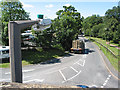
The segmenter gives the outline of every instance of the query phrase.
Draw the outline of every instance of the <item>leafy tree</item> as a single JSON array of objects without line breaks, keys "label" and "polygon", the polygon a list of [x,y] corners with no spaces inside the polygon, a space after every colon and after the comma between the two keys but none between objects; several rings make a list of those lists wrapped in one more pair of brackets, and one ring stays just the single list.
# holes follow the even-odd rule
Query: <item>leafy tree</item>
[{"label": "leafy tree", "polygon": [[93,26],[97,25],[101,23],[103,23],[103,18],[98,15],[93,15],[90,17],[88,17],[82,21],[84,22],[82,23],[83,27],[82,29],[84,30],[85,34],[85,35],[89,35],[89,37],[92,33],[92,31],[91,31],[93,27]]},{"label": "leafy tree", "polygon": [[52,44],[53,33],[50,29],[49,27],[48,29],[47,29],[43,31],[36,31],[32,29],[32,33],[35,37],[33,40],[34,43],[36,43],[36,45],[42,47],[43,49],[50,48],[51,48],[53,43]]},{"label": "leafy tree", "polygon": [[26,20],[30,19],[29,16],[30,15],[26,12],[25,11],[22,7],[23,7],[22,3],[18,0],[15,1],[17,2],[7,2],[7,0],[3,0],[0,5],[2,12],[2,17],[1,15],[2,21],[3,22],[7,22],[17,20]]},{"label": "leafy tree", "polygon": [[2,23],[1,34],[2,44],[5,45],[9,45],[8,32],[8,22],[4,22]]},{"label": "leafy tree", "polygon": [[0,3],[1,12],[2,12],[0,15],[1,20],[2,24],[1,23],[2,27],[1,32],[2,37],[1,35],[2,39],[2,43],[5,45],[6,45],[10,44],[8,42],[8,23],[9,21],[22,20],[26,20],[30,19],[29,16],[30,15],[26,12],[25,11],[22,7],[23,6],[21,2],[18,0],[16,0],[16,2],[9,1],[9,2],[6,0],[2,0]]},{"label": "leafy tree", "polygon": [[72,40],[76,38],[77,37],[77,33],[79,33],[79,29],[80,30],[82,26],[81,23],[82,21],[80,13],[77,12],[77,10],[74,10],[76,9],[72,6],[66,7],[68,6],[63,6],[64,10],[58,10],[60,11],[56,12],[56,16],[57,15],[59,16],[53,21],[52,25],[52,29],[55,33],[56,37],[55,37],[57,42],[60,43],[65,50],[70,50],[72,44]]},{"label": "leafy tree", "polygon": [[107,36],[106,34],[106,38],[109,38],[109,40],[112,40],[116,43],[118,43],[120,39],[119,35],[120,37],[120,33],[118,32],[120,32],[118,26],[119,28],[120,22],[119,24],[120,16],[120,12],[119,14],[120,8],[118,5],[117,7],[113,7],[112,9],[107,10],[105,14],[104,23],[106,24],[106,28],[108,28],[109,29],[108,34]]},{"label": "leafy tree", "polygon": [[116,6],[118,7],[114,6],[112,9],[108,9],[105,14],[106,18],[110,19],[113,18],[114,18],[120,21],[120,12],[119,14],[120,10],[120,6]]}]

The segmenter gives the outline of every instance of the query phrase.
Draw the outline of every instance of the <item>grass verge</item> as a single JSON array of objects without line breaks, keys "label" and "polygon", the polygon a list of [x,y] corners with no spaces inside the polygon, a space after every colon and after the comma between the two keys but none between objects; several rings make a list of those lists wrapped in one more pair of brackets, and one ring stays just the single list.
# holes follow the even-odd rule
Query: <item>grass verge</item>
[{"label": "grass verge", "polygon": [[[36,48],[38,49],[34,49],[22,50],[22,64],[23,66],[32,64],[36,64],[47,61],[48,60],[49,60],[60,57],[60,56],[64,56],[65,54],[63,50],[53,48],[44,50],[40,48]],[[0,68],[9,68],[10,67],[10,63],[2,63],[1,65],[0,63]]]},{"label": "grass verge", "polygon": [[[1,65],[0,63],[0,68],[9,68],[10,67],[10,63],[2,63]],[[22,63],[23,66],[28,65],[30,65],[30,63],[26,61],[23,60]]]},{"label": "grass verge", "polygon": [[29,50],[25,51],[27,50],[22,51],[22,56],[23,60],[31,64],[37,64],[41,62],[44,62],[51,59],[57,58],[57,57],[65,55],[64,51],[57,49],[51,48],[53,49],[48,49],[44,50],[40,48],[36,49]]},{"label": "grass verge", "polygon": [[[90,38],[95,40],[101,43],[108,48],[117,56],[118,56],[118,49],[109,45],[109,44],[106,44],[106,40],[104,40],[101,38],[90,37]],[[117,46],[119,45],[111,42],[112,43],[109,43]]]}]

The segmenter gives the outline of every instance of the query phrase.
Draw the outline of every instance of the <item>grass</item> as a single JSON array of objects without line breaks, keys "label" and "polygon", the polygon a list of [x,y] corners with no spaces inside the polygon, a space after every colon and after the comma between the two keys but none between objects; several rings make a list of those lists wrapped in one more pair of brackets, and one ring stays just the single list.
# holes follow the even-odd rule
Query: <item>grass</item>
[{"label": "grass", "polygon": [[42,49],[38,49],[36,50],[35,48],[34,50],[30,50],[24,51],[26,50],[22,51],[22,54],[23,60],[31,64],[35,64],[46,61],[47,60],[53,59],[58,57],[61,56],[65,55],[64,52],[64,51],[57,49],[48,49],[44,50]]},{"label": "grass", "polygon": [[[93,38],[92,42],[94,42],[102,51],[109,60],[112,65],[116,70],[120,72],[120,65],[118,65],[118,61],[119,63],[120,61],[119,59],[114,57],[108,50],[107,52],[107,49],[103,47],[99,44],[96,42],[93,41],[96,40],[103,44],[103,45],[107,46],[105,40],[103,40],[99,38],[95,38],[91,37],[92,40]],[[109,49],[115,53],[115,55],[118,55],[118,50],[114,47],[112,47],[108,46]],[[87,38],[88,38],[88,37],[87,36]]]},{"label": "grass", "polygon": [[[0,68],[9,68],[10,67],[10,63],[2,63],[1,65],[0,63]],[[30,63],[23,60],[22,63],[23,66],[28,65],[30,65]]]},{"label": "grass", "polygon": [[[91,37],[91,39],[93,39],[101,43],[105,46],[109,48],[117,57],[118,55],[118,49],[114,47],[109,46],[111,45],[106,44],[106,40],[104,40],[100,38]],[[117,46],[119,45],[114,43],[112,43],[114,42],[109,43]]]},{"label": "grass", "polygon": [[[48,49],[44,50],[40,48],[36,48],[38,49],[34,49],[22,50],[22,64],[23,66],[32,64],[36,64],[49,60],[60,57],[61,56],[65,55],[64,51],[59,49],[51,48],[53,49]],[[0,68],[9,68],[10,67],[10,63],[2,63],[1,65],[0,63]]]}]

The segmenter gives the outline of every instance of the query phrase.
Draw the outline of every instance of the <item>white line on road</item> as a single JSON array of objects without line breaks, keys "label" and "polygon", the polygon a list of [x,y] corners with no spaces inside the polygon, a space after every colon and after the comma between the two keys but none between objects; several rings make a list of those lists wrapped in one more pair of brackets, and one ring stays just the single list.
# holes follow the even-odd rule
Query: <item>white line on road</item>
[{"label": "white line on road", "polygon": [[33,71],[36,69],[30,69],[28,70],[23,70],[23,73]]},{"label": "white line on road", "polygon": [[112,75],[108,75],[107,79],[105,81],[101,87],[101,88],[105,88],[104,87],[107,83],[111,76]]},{"label": "white line on road", "polygon": [[61,70],[59,70],[59,71],[62,76],[64,80],[65,82],[66,80],[66,79]]},{"label": "white line on road", "polygon": [[79,75],[81,72],[80,70],[77,74],[70,78],[62,82],[63,83],[72,79]]},{"label": "white line on road", "polygon": [[[28,70],[24,70],[22,71],[23,73],[33,71],[36,69],[30,69]],[[10,72],[6,72],[8,73],[4,73],[6,74],[10,74]]]},{"label": "white line on road", "polygon": [[10,72],[6,72],[8,73],[4,73],[6,74],[10,74]]},{"label": "white line on road", "polygon": [[78,65],[83,66],[85,65],[85,60],[81,63],[83,64],[78,63],[81,61],[76,62]]},{"label": "white line on road", "polygon": [[34,79],[32,80],[23,81],[23,83],[34,82],[43,82],[45,80],[43,79],[39,80],[41,79]]},{"label": "white line on road", "polygon": [[10,81],[10,79],[0,79],[0,82],[6,81]]},{"label": "white line on road", "polygon": [[85,58],[87,57],[87,56],[86,54],[81,57]]},{"label": "white line on road", "polygon": [[24,77],[23,75],[23,79],[33,77],[31,76],[26,76]]},{"label": "white line on road", "polygon": [[85,65],[85,61],[84,59],[83,66]]},{"label": "white line on road", "polygon": [[71,66],[70,68],[76,72],[78,73],[78,71]]}]

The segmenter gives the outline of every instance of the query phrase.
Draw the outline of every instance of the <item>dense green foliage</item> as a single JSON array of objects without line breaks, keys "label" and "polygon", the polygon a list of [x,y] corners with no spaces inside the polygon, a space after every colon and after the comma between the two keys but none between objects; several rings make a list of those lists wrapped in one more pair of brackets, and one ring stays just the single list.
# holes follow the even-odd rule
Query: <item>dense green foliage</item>
[{"label": "dense green foliage", "polygon": [[90,17],[88,17],[85,19],[84,19],[82,24],[83,26],[82,30],[84,31],[85,35],[89,36],[98,37],[102,38],[109,41],[113,41],[115,43],[119,43],[120,39],[120,28],[119,30],[120,26],[120,23],[118,22],[120,19],[120,15],[119,10],[120,12],[120,8],[118,5],[117,7],[113,7],[112,9],[107,10],[104,17],[102,17],[94,15]]},{"label": "dense green foliage", "polygon": [[9,44],[8,39],[8,23],[9,21],[22,20],[26,20],[30,19],[29,16],[30,15],[26,12],[25,11],[22,7],[23,6],[21,2],[18,0],[15,1],[17,2],[7,2],[6,0],[2,0],[4,1],[1,1],[0,6],[1,11],[0,15],[0,19],[2,23],[1,24],[2,27],[1,30],[2,44],[4,45],[8,45]]},{"label": "dense green foliage", "polygon": [[32,40],[35,44],[36,43],[37,46],[39,47],[39,46],[45,49],[46,48],[52,48],[50,47],[54,44],[52,43],[53,37],[53,33],[50,29],[49,27],[48,29],[47,29],[43,31],[36,31],[32,29],[32,34],[36,37]]},{"label": "dense green foliage", "polygon": [[64,10],[58,10],[60,11],[56,12],[57,16],[57,18],[55,18],[52,24],[51,28],[54,32],[56,40],[56,42],[60,43],[65,50],[70,50],[72,44],[72,40],[76,38],[78,34],[79,32],[80,34],[80,30],[82,26],[81,23],[82,21],[80,13],[75,10],[76,9],[72,6],[66,7],[68,6],[63,6]]}]

